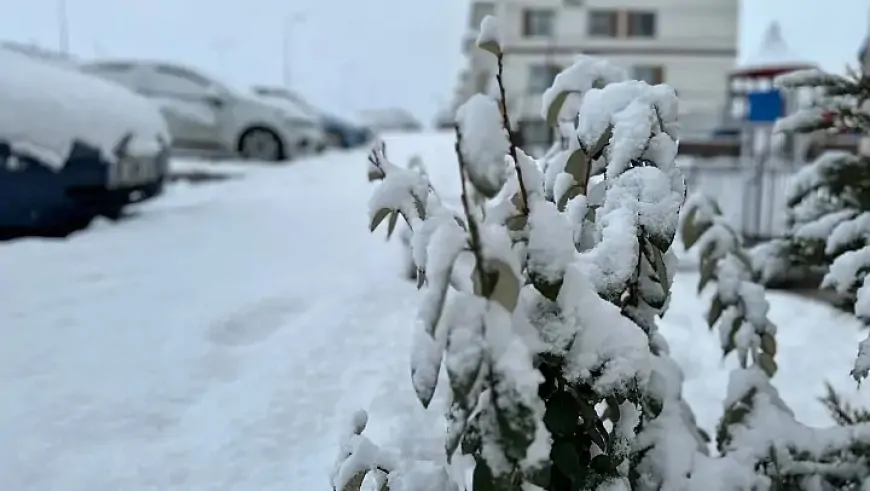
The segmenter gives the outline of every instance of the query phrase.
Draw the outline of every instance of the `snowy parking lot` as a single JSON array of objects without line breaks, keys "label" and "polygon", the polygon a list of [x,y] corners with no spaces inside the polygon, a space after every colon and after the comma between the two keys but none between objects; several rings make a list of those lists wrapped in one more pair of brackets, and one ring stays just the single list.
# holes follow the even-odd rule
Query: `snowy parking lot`
[{"label": "snowy parking lot", "polygon": [[[369,234],[366,213],[371,184],[367,182],[365,150],[322,155],[287,166],[225,166],[242,177],[198,186],[183,182],[171,185],[163,197],[140,206],[128,221],[95,226],[64,241],[25,239],[0,244],[0,290],[4,299],[0,313],[0,381],[4,402],[0,407],[0,490],[133,491],[149,489],[259,491],[326,490],[341,431],[349,414],[357,408],[370,409],[372,437],[406,446],[406,455],[431,451],[421,446],[428,428],[437,434],[441,408],[419,409],[409,381],[409,345],[418,292],[403,276],[398,240],[386,244],[382,233]],[[864,401],[870,401],[867,390],[859,393],[848,374],[856,343],[863,338],[854,321],[826,306],[791,295],[769,293],[772,320],[779,326],[780,371],[774,380],[802,422],[819,425],[830,422],[818,401],[825,380]],[[660,325],[687,377],[686,394],[702,426],[710,430],[719,417],[731,360],[722,362],[716,334],[708,331],[704,318],[707,300],[696,295],[696,274],[679,273],[670,310]],[[402,166],[414,152],[420,155],[444,196],[458,192],[450,134],[397,136],[387,139],[388,155]],[[198,169],[196,164],[178,162],[177,169]],[[401,441],[408,432],[417,437],[414,443]]]}]

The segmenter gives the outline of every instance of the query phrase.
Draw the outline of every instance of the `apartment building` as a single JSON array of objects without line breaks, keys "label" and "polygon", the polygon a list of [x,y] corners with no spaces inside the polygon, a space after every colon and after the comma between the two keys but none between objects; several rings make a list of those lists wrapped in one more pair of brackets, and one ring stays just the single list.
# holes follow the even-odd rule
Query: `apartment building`
[{"label": "apartment building", "polygon": [[505,81],[511,113],[516,113],[524,141],[530,144],[546,144],[553,136],[540,116],[541,96],[556,75],[580,53],[603,57],[624,66],[634,78],[672,85],[680,95],[682,117],[694,126],[708,125],[712,128],[722,115],[728,88],[728,74],[736,64],[738,39],[738,0],[472,0],[462,47],[468,61],[457,94],[457,105],[473,93],[487,91],[495,69],[492,57],[473,47],[480,21],[487,14],[499,18],[504,37]]}]

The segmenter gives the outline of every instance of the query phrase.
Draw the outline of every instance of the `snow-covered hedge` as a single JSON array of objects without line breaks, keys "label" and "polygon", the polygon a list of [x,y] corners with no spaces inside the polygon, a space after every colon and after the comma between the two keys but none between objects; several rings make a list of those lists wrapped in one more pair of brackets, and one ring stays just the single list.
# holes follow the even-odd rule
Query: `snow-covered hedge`
[{"label": "snow-covered hedge", "polygon": [[[368,475],[378,489],[394,491],[523,490],[690,490],[853,489],[864,482],[869,426],[813,430],[798,424],[768,379],[775,371],[775,329],[768,320],[763,289],[753,282],[746,254],[713,205],[697,197],[690,201],[684,240],[703,249],[703,283],[717,282],[709,322],[719,328],[725,352],[736,351],[741,367],[733,372],[714,451],[682,396],[682,374],[655,322],[667,309],[676,260],[670,249],[687,189],[674,161],[677,153],[677,96],[672,88],[626,79],[624,71],[602,60],[582,56],[558,76],[544,97],[543,116],[560,131],[566,146],[550,153],[545,166],[514,145],[504,97],[473,96],[457,113],[456,152],[462,179],[462,210],[456,211],[441,202],[425,174],[391,164],[382,145],[376,146],[370,158],[369,178],[381,181],[369,204],[372,231],[385,221],[392,230],[401,218],[412,229],[411,244],[423,298],[414,334],[410,379],[421,403],[428,408],[440,383],[448,387],[443,459],[416,462],[375,444],[364,435],[367,414],[357,413],[343,443],[332,478],[334,490],[358,491]],[[485,18],[477,45],[498,58],[498,83],[503,89],[501,40],[493,17]]]}]

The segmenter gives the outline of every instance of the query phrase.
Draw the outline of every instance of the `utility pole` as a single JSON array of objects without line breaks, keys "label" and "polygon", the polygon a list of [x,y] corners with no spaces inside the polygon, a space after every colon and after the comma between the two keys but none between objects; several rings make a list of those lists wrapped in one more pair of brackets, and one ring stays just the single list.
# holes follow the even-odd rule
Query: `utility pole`
[{"label": "utility pole", "polygon": [[66,0],[58,0],[58,47],[61,53],[65,55],[69,55],[69,40],[70,36],[69,31],[69,23]]}]

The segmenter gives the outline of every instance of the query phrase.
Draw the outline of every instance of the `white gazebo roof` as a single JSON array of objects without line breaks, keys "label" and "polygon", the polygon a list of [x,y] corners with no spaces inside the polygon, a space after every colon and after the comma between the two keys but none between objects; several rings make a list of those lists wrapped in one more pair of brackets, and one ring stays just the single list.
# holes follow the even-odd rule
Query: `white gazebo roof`
[{"label": "white gazebo roof", "polygon": [[778,22],[774,21],[768,27],[761,44],[755,53],[737,66],[734,72],[746,72],[760,70],[793,69],[811,67],[815,66],[815,64],[796,54],[786,42],[783,37],[781,28]]}]

